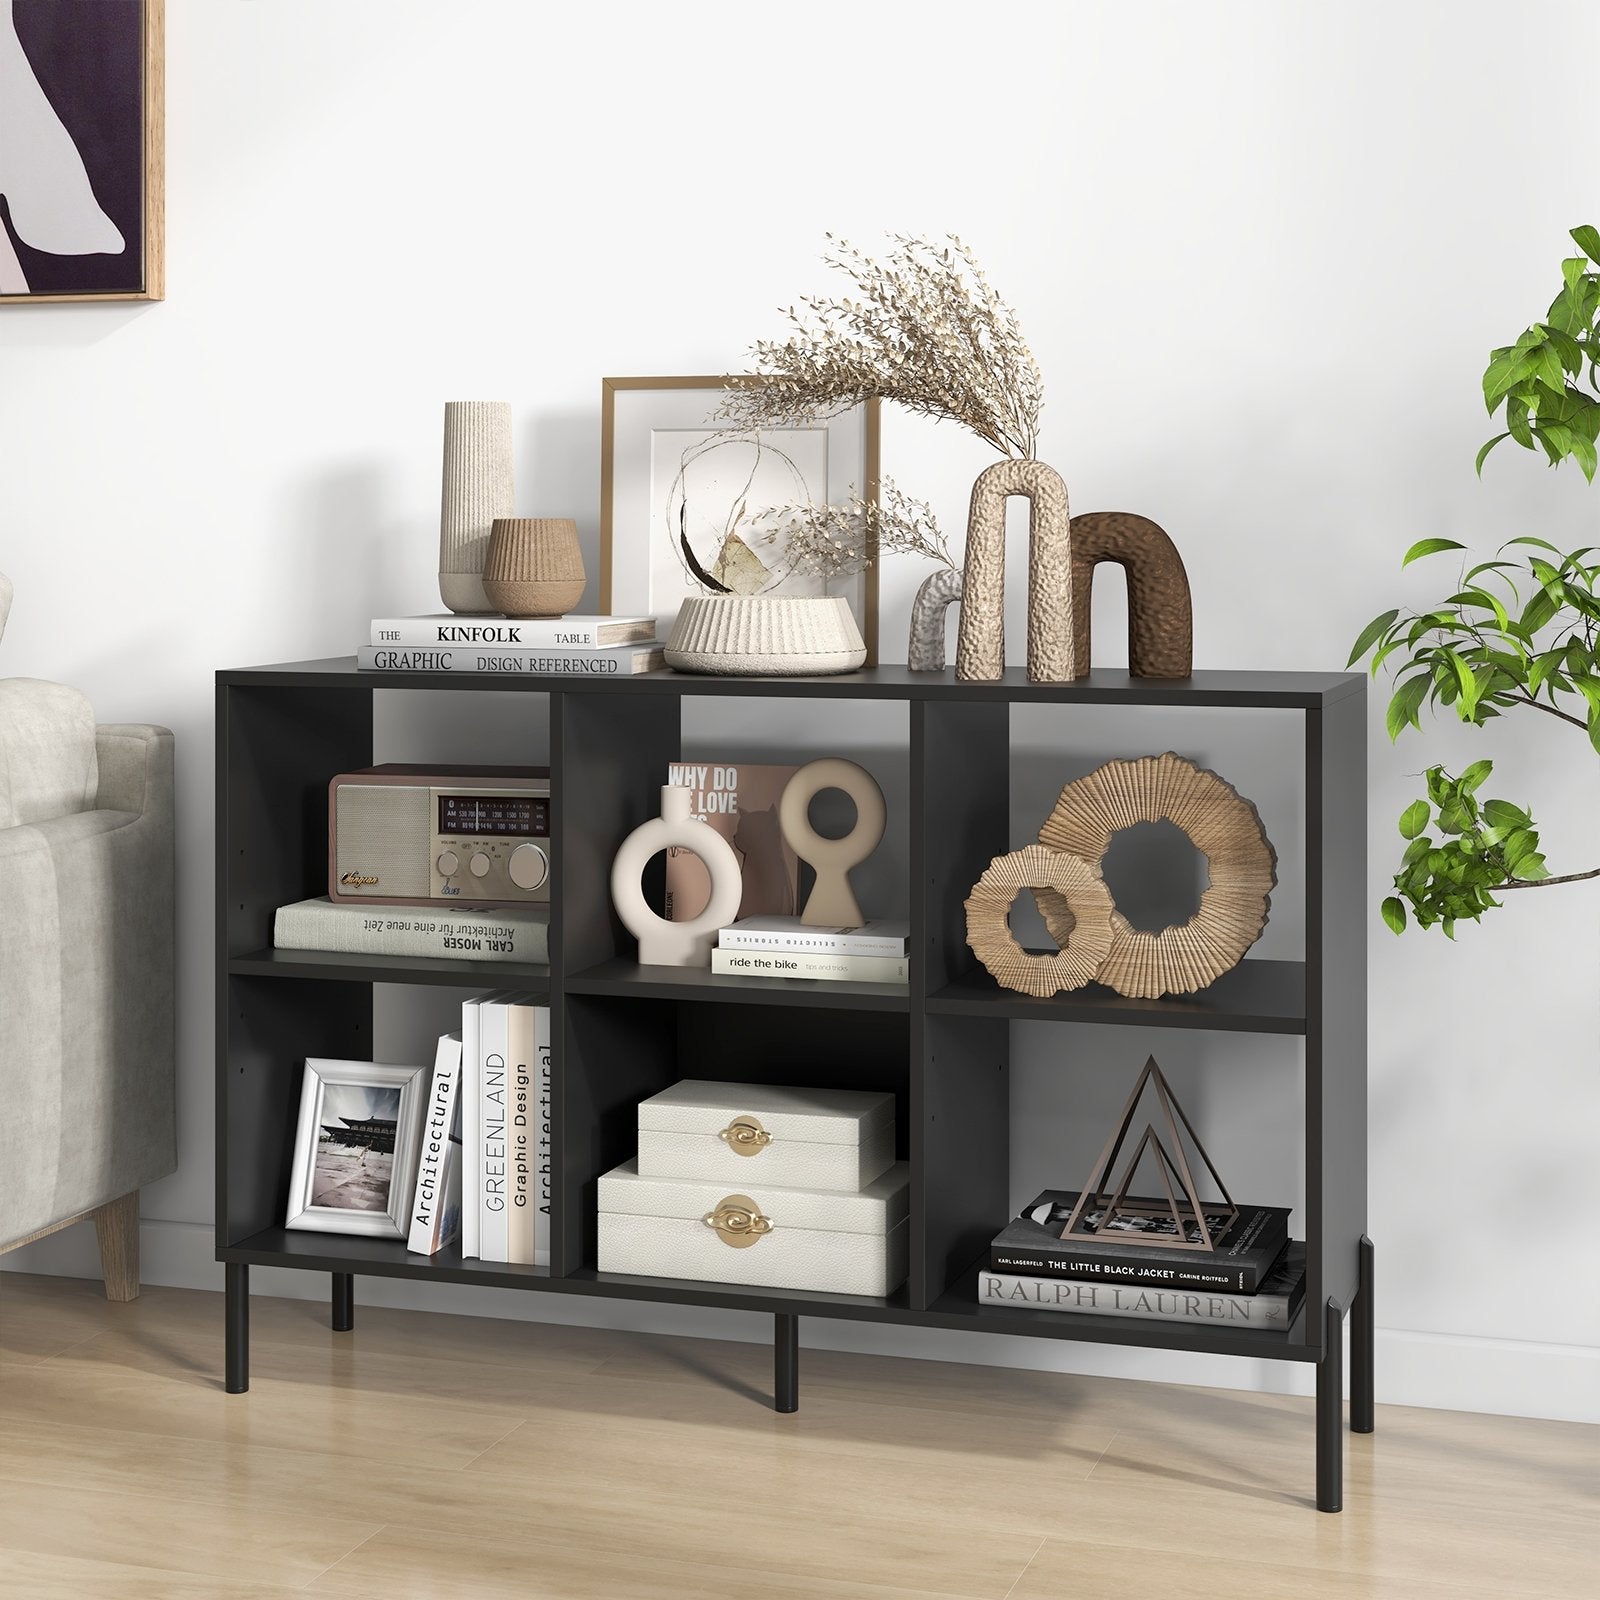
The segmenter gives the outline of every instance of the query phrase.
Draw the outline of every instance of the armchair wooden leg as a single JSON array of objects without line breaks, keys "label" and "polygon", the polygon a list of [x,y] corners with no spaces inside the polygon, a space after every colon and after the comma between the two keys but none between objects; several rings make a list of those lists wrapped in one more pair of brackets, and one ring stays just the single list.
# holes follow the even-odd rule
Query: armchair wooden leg
[{"label": "armchair wooden leg", "polygon": [[126,1303],[137,1297],[140,1291],[140,1217],[139,1194],[136,1190],[94,1210],[94,1218],[107,1300]]}]

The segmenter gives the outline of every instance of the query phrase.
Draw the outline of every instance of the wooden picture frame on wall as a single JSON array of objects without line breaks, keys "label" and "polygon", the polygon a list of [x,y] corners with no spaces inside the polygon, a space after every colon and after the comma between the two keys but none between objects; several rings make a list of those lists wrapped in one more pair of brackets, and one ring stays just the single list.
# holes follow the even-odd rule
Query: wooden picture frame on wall
[{"label": "wooden picture frame on wall", "polygon": [[0,114],[0,304],[160,301],[164,296],[164,0],[8,0],[0,9],[0,54],[11,71],[0,74],[7,102]]},{"label": "wooden picture frame on wall", "polygon": [[[705,470],[712,458],[697,454],[724,427],[714,420],[721,391],[732,381],[761,382],[760,378],[701,375],[678,377],[607,377],[602,383],[600,559],[600,611],[609,614],[655,616],[661,638],[667,638],[682,599],[705,588],[695,584],[677,555],[669,524],[676,515],[679,532],[693,532],[695,503],[684,475],[692,461],[707,494],[719,492]],[[880,473],[880,403],[873,397],[840,416],[803,428],[777,430],[761,435],[778,497],[761,495],[750,455],[752,435],[729,433],[727,481],[737,487],[706,507],[708,537],[697,541],[698,557],[708,566],[717,559],[716,534],[740,523],[758,526],[761,508],[798,503],[844,503],[854,494],[875,505]],[[878,578],[876,552],[869,543],[869,562],[862,572],[822,584],[816,579],[786,578],[764,589],[738,589],[743,593],[833,593],[847,597],[867,649],[867,665],[878,660]]]}]

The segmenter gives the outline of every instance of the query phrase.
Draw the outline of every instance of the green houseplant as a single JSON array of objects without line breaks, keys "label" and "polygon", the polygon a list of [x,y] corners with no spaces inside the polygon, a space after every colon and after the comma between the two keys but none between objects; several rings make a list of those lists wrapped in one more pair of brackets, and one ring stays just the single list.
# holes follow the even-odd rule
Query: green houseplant
[{"label": "green houseplant", "polygon": [[[1387,665],[1396,681],[1386,716],[1391,739],[1419,723],[1423,706],[1448,707],[1464,722],[1479,726],[1515,710],[1549,716],[1575,729],[1600,755],[1600,552],[1593,546],[1565,552],[1543,539],[1524,535],[1462,572],[1449,598],[1421,611],[1388,610],[1364,627],[1351,652],[1350,664],[1369,656],[1372,674]],[[1459,919],[1478,920],[1503,892],[1600,878],[1600,868],[1551,875],[1530,812],[1522,806],[1481,796],[1493,763],[1479,759],[1457,776],[1438,764],[1426,771],[1426,796],[1411,803],[1398,820],[1406,850],[1381,914],[1397,934],[1414,918],[1420,927],[1439,926],[1451,938]],[[1571,458],[1591,483],[1596,474],[1600,420],[1600,231],[1586,225],[1570,232],[1583,254],[1562,261],[1563,284],[1543,322],[1533,324],[1512,344],[1492,351],[1482,384],[1489,413],[1503,410],[1505,427],[1478,451],[1478,471],[1494,447],[1508,437],[1527,450],[1542,450],[1553,467]],[[1432,537],[1413,544],[1401,564],[1462,550],[1458,541]]]}]

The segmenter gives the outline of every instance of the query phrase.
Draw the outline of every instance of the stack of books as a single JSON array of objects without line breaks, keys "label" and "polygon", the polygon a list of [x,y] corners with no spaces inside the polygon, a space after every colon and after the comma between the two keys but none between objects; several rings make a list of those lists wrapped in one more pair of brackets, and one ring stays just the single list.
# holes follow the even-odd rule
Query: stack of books
[{"label": "stack of books", "polygon": [[712,952],[712,972],[734,975],[907,985],[909,978],[908,923],[876,920],[856,928],[807,926],[794,916],[748,916],[720,930],[717,947]]},{"label": "stack of books", "polygon": [[[1074,1191],[1045,1191],[998,1234],[991,1244],[987,1268],[978,1272],[977,1295],[981,1305],[1193,1322],[1284,1331],[1293,1323],[1305,1295],[1305,1246],[1288,1238],[1288,1209],[1242,1205],[1230,1227],[1227,1210],[1206,1213],[1215,1248],[1205,1250],[1198,1222],[1187,1222],[1183,1244],[1140,1245],[1138,1235],[1177,1238],[1178,1223],[1171,1215],[1119,1216],[1103,1228],[1104,1211],[1089,1208],[1080,1221],[1094,1236],[1061,1238],[1079,1194]],[[1129,1199],[1129,1206],[1161,1208],[1161,1202]]]},{"label": "stack of books", "polygon": [[321,895],[277,908],[274,919],[274,947],[280,949],[410,958],[417,957],[490,962],[547,963],[549,909],[546,905],[476,907],[441,903],[419,906],[334,901]]},{"label": "stack of books", "polygon": [[572,615],[549,619],[524,619],[446,614],[372,620],[370,644],[357,650],[358,669],[376,671],[489,673],[549,676],[631,676],[665,666],[654,617]]},{"label": "stack of books", "polygon": [[441,1037],[426,1103],[421,1152],[408,1239],[411,1251],[431,1255],[460,1238],[460,1254],[488,1262],[548,1265],[551,1177],[550,1080],[551,1039],[549,1010],[527,994],[501,993],[474,997],[463,1002],[461,1031]]}]

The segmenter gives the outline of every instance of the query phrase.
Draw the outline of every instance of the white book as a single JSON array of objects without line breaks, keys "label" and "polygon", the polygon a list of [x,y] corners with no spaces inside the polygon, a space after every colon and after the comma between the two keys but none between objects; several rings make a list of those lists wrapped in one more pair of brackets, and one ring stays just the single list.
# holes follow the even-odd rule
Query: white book
[{"label": "white book", "polygon": [[500,962],[544,963],[548,958],[548,910],[545,906],[478,909],[443,904],[422,907],[335,903],[323,895],[278,908],[274,920],[274,948],[372,955]]},{"label": "white book", "polygon": [[509,1007],[507,1139],[508,1145],[507,1262],[530,1265],[534,1262],[536,1197],[537,1047],[543,1009],[522,998]]},{"label": "white book", "polygon": [[711,969],[713,973],[748,976],[767,976],[814,980],[905,984],[909,978],[909,959],[879,956],[829,955],[812,952],[779,952],[741,949],[733,950],[718,947],[711,952]]},{"label": "white book", "polygon": [[458,1235],[461,1210],[460,1125],[462,1040],[458,1032],[440,1036],[424,1114],[424,1123],[417,1178],[410,1215],[408,1250],[431,1256]]},{"label": "white book", "polygon": [[658,670],[665,665],[662,646],[652,641],[646,643],[571,649],[529,649],[488,646],[359,647],[356,654],[357,668],[364,671],[596,677],[634,675]]},{"label": "white book", "polygon": [[522,647],[540,649],[593,647],[648,641],[656,636],[656,623],[653,617],[574,615],[548,619],[463,616],[449,613],[372,619],[370,642],[371,646],[433,647],[445,645]]},{"label": "white book", "polygon": [[507,1178],[508,1174],[507,1113],[509,1081],[509,1015],[513,996],[504,995],[485,1000],[479,1007],[479,1224],[479,1258],[487,1262],[505,1262],[508,1258]]},{"label": "white book", "polygon": [[551,1090],[551,1071],[552,1051],[549,1008],[541,1008],[539,1015],[538,1067],[537,1090],[538,1117],[536,1144],[538,1182],[536,1200],[533,1262],[537,1265],[549,1266],[551,1250],[550,1230],[552,1177]]},{"label": "white book", "polygon": [[463,1146],[462,1151],[462,1256],[478,1258],[480,1233],[479,1223],[480,1163],[479,1143],[481,1130],[478,1093],[480,1038],[480,1008],[484,995],[462,1001],[462,1055],[461,1082]]},{"label": "white book", "polygon": [[719,931],[719,948],[806,952],[833,955],[881,956],[903,958],[908,954],[909,924],[903,921],[870,921],[856,928],[807,926],[796,916],[747,916]]}]

